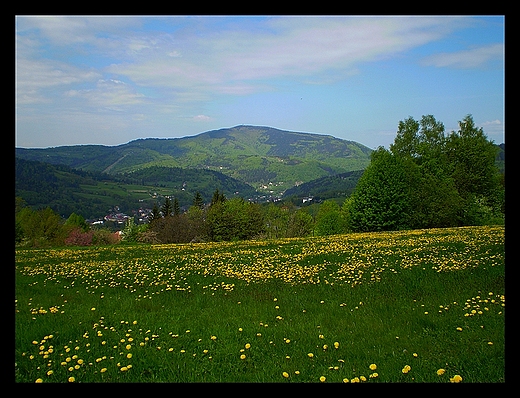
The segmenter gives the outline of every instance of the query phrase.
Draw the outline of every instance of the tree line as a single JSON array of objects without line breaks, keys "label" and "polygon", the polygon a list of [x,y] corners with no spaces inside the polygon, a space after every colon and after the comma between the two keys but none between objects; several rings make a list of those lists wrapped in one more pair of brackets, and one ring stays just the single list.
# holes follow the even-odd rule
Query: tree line
[{"label": "tree line", "polygon": [[33,210],[23,205],[23,201],[17,197],[15,215],[15,243],[32,246],[109,244],[118,242],[175,243],[285,238],[360,232],[505,223],[505,177],[495,165],[496,147],[485,135],[482,128],[477,128],[470,114],[459,122],[459,130],[446,134],[443,124],[429,114],[416,121],[411,117],[399,122],[396,138],[389,148],[380,147],[372,152],[370,164],[363,173],[353,192],[343,203],[330,199],[320,204],[314,216],[305,208],[299,208],[291,203],[261,205],[247,201],[240,197],[227,198],[216,188],[210,203],[205,203],[199,191],[194,195],[192,206],[185,212],[181,212],[178,200],[166,198],[162,204],[155,203],[147,224],[138,225],[131,218],[119,235],[103,229],[91,229],[81,216],[73,214],[65,221],[51,209]]}]

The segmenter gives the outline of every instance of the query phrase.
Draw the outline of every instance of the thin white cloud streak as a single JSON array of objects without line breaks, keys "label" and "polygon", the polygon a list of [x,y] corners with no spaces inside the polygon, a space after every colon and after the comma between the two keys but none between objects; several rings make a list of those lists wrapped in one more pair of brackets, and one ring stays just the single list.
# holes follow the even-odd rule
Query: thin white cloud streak
[{"label": "thin white cloud streak", "polygon": [[446,52],[432,55],[425,58],[420,63],[425,66],[448,67],[463,69],[476,68],[486,66],[489,62],[494,61],[502,62],[504,59],[504,45],[499,43],[498,43],[462,51],[449,53]]}]

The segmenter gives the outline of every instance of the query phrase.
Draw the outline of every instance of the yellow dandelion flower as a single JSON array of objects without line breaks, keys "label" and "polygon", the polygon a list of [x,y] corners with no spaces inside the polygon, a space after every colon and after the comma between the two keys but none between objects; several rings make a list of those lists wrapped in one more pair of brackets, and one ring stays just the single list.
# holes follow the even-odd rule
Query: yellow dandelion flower
[{"label": "yellow dandelion flower", "polygon": [[451,378],[450,377],[450,382],[453,383],[458,383],[462,381],[462,377],[460,375],[456,375]]},{"label": "yellow dandelion flower", "polygon": [[359,381],[360,381],[358,377],[353,377],[355,378],[351,379],[351,383],[359,383]]},{"label": "yellow dandelion flower", "polygon": [[246,343],[245,346],[246,349],[249,349],[251,347],[250,343]]},{"label": "yellow dandelion flower", "polygon": [[35,383],[43,383],[43,379],[39,378],[35,380]]},{"label": "yellow dandelion flower", "polygon": [[97,308],[93,307],[92,306],[91,311],[95,311],[96,309]]},{"label": "yellow dandelion flower", "polygon": [[369,367],[370,370],[375,370],[377,369],[377,365],[375,364],[370,364]]},{"label": "yellow dandelion flower", "polygon": [[320,382],[325,382],[326,381],[326,377],[324,376],[320,376],[320,379],[319,377]]},{"label": "yellow dandelion flower", "polygon": [[441,368],[439,369],[438,369],[436,373],[438,373],[436,374],[440,376],[443,375],[445,373],[445,369]]},{"label": "yellow dandelion flower", "polygon": [[411,354],[414,356],[412,357],[418,357],[418,354],[416,353]]},{"label": "yellow dandelion flower", "polygon": [[351,381],[347,378],[344,378],[343,381],[344,383],[348,383]]},{"label": "yellow dandelion flower", "polygon": [[359,376],[360,381],[365,382],[367,380],[365,376],[361,375],[362,376]]},{"label": "yellow dandelion flower", "polygon": [[127,344],[125,348],[128,350],[132,349],[131,348],[131,346],[129,343],[128,346]]},{"label": "yellow dandelion flower", "polygon": [[103,373],[107,371],[107,368],[102,368],[100,371],[100,373]]},{"label": "yellow dandelion flower", "polygon": [[309,353],[307,354],[309,358],[313,358],[314,356],[314,354],[313,353]]},{"label": "yellow dandelion flower", "polygon": [[334,346],[336,350],[337,349],[339,348],[339,342],[334,342]]},{"label": "yellow dandelion flower", "polygon": [[282,375],[284,378],[289,378],[289,374],[287,372],[283,372]]},{"label": "yellow dandelion flower", "polygon": [[241,360],[244,360],[246,357],[245,353],[244,355],[243,353],[240,357]]},{"label": "yellow dandelion flower", "polygon": [[125,366],[124,366],[120,368],[120,371],[124,372],[128,370],[129,369]]},{"label": "yellow dandelion flower", "polygon": [[75,382],[75,378],[72,376],[68,378],[68,382]]},{"label": "yellow dandelion flower", "polygon": [[128,353],[126,357],[129,359],[132,358],[132,354],[130,353]]},{"label": "yellow dandelion flower", "polygon": [[402,373],[404,374],[408,373],[411,369],[412,368],[408,365],[404,365],[406,366],[402,369]]},{"label": "yellow dandelion flower", "polygon": [[211,340],[216,340],[217,338],[217,337],[213,335],[209,338],[211,338]]}]

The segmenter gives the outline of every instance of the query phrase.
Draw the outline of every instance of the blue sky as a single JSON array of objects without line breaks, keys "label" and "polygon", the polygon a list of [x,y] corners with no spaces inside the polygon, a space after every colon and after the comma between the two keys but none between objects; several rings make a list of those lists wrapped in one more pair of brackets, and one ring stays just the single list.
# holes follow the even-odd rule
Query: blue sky
[{"label": "blue sky", "polygon": [[118,145],[138,138],[191,136],[205,131],[243,124],[268,126],[293,131],[319,133],[359,142],[369,147],[388,146],[393,142],[399,121],[411,116],[418,120],[424,115],[431,114],[444,124],[447,132],[458,129],[458,122],[471,113],[476,124],[496,143],[504,143],[504,30],[505,18],[500,16],[107,16],[16,16],[16,133],[15,144],[19,147],[41,147],[82,144]]}]

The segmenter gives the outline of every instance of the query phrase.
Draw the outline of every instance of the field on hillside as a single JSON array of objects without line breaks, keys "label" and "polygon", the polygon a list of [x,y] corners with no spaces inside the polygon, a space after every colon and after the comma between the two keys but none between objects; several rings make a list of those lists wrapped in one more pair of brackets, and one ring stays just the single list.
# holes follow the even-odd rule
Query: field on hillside
[{"label": "field on hillside", "polygon": [[15,250],[15,381],[21,382],[232,382],[505,382],[505,277],[504,226],[489,226],[340,235],[327,237],[244,242],[173,245],[147,245]]}]

